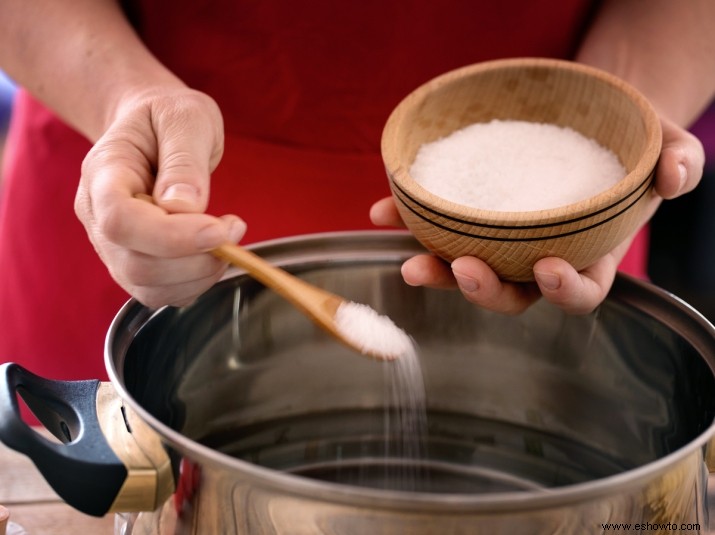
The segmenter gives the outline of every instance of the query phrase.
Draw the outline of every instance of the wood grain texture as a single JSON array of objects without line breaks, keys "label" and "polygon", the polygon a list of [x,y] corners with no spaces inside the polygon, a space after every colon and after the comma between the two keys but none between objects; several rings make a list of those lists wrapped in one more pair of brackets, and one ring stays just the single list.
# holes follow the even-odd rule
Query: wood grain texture
[{"label": "wood grain texture", "polygon": [[[0,502],[9,512],[9,521],[21,525],[30,535],[75,535],[79,534],[110,535],[114,533],[114,514],[100,518],[92,517],[77,511],[64,503],[46,482],[28,458],[8,448],[0,442]],[[47,434],[44,430],[40,433]]]},{"label": "wood grain texture", "polygon": [[51,503],[34,503],[12,506],[10,520],[20,525],[31,535],[112,535],[114,531],[114,515],[98,518],[82,514],[64,503]]},{"label": "wood grain texture", "polygon": [[[447,73],[416,89],[397,106],[387,121],[382,137],[382,153],[392,192],[401,215],[408,227],[424,246],[449,261],[464,255],[476,256],[487,262],[504,280],[533,281],[532,266],[539,258],[557,256],[565,259],[578,269],[588,266],[632,234],[649,214],[653,173],[661,149],[662,137],[659,119],[649,102],[633,88],[614,76],[574,62],[536,58],[521,58],[480,63]],[[523,212],[498,212],[460,205],[438,197],[418,185],[410,176],[410,168],[417,152],[421,146],[474,123],[487,122],[493,119],[548,123],[571,128],[615,152],[628,174],[614,186],[590,199],[552,209]]]}]

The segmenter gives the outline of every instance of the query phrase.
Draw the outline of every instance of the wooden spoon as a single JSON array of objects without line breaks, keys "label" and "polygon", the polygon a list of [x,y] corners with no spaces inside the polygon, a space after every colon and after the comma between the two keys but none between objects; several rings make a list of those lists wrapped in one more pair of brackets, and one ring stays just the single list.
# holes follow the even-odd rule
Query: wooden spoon
[{"label": "wooden spoon", "polygon": [[[209,252],[215,256],[245,270],[252,277],[273,290],[307,316],[316,324],[344,344],[362,354],[382,360],[392,360],[400,356],[412,347],[411,338],[388,318],[380,315],[366,305],[358,305],[326,290],[312,285],[263,259],[254,253],[238,245],[226,242]],[[136,194],[136,198],[154,203],[153,198],[145,194]],[[361,336],[363,332],[378,333],[384,336]]]}]

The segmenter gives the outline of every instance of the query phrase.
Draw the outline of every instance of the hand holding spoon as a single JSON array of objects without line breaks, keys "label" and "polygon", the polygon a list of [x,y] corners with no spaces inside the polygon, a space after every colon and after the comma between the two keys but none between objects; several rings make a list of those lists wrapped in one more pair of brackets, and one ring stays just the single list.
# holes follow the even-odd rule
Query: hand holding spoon
[{"label": "hand holding spoon", "polygon": [[[382,360],[392,360],[412,350],[412,340],[405,332],[394,324],[388,317],[380,315],[369,306],[352,302],[330,292],[310,284],[265,260],[254,253],[238,245],[225,243],[212,250],[211,254],[244,270],[255,279],[274,291],[311,319],[315,323],[341,342],[362,354]],[[153,203],[153,198],[145,194],[137,194],[136,198]]]}]

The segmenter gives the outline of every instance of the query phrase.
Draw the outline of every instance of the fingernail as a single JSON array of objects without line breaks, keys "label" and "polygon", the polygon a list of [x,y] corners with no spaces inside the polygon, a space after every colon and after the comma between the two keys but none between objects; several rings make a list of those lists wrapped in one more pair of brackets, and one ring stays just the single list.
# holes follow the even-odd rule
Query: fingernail
[{"label": "fingernail", "polygon": [[685,184],[687,179],[687,170],[686,166],[682,163],[678,163],[678,170],[680,182],[680,186],[681,190],[682,188]]},{"label": "fingernail", "polygon": [[229,231],[229,240],[233,243],[238,243],[244,235],[246,231],[247,227],[246,223],[242,220],[235,220],[231,225]]},{"label": "fingernail", "polygon": [[161,201],[177,201],[189,204],[195,204],[198,199],[199,193],[196,187],[189,184],[181,183],[177,183],[168,186],[161,196]]},{"label": "fingernail", "polygon": [[226,233],[222,226],[217,224],[213,224],[202,229],[197,233],[195,242],[198,249],[204,251],[210,250],[218,246],[226,240]]},{"label": "fingernail", "polygon": [[559,276],[554,273],[542,272],[534,272],[534,275],[539,285],[549,290],[555,290],[559,288],[561,284],[561,280]]},{"label": "fingernail", "polygon": [[455,272],[454,271],[454,275],[459,287],[462,291],[470,293],[476,291],[479,287],[478,282],[474,279]]}]

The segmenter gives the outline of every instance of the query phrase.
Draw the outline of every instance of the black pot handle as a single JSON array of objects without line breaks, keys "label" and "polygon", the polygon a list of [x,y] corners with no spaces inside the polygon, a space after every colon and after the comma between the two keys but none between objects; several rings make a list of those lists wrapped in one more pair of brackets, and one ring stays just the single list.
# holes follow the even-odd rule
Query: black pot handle
[{"label": "black pot handle", "polygon": [[[89,515],[102,516],[110,510],[128,475],[126,467],[116,455],[102,433],[97,414],[96,399],[100,381],[96,380],[72,381],[58,381],[42,378],[13,363],[0,364],[0,439],[9,447],[28,456],[58,495],[71,506]],[[38,419],[61,443],[51,441],[35,431],[21,419],[18,399],[19,394]]]}]

